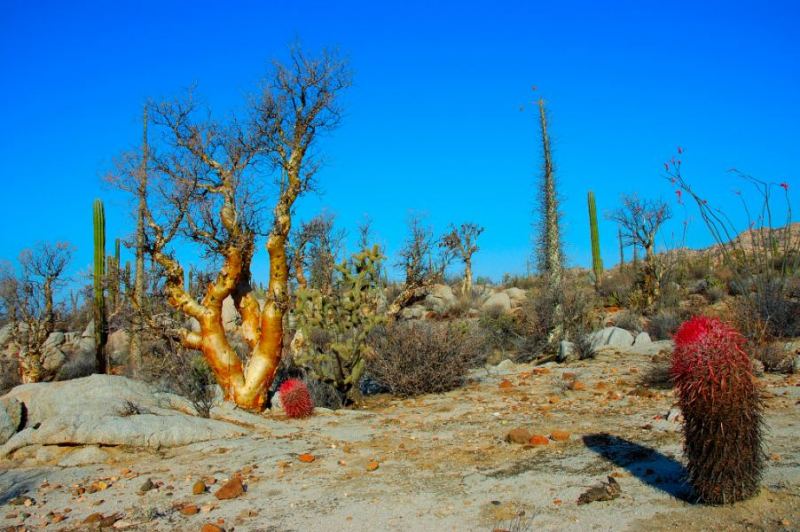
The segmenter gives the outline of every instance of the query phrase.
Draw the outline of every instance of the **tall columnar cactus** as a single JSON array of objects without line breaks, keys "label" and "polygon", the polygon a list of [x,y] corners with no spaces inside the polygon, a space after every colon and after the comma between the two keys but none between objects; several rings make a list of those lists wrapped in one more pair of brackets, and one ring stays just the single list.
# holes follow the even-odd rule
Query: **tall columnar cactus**
[{"label": "tall columnar cactus", "polygon": [[595,285],[599,286],[603,270],[603,264],[600,252],[600,248],[598,224],[595,197],[593,191],[588,191],[588,202],[590,231],[592,255],[592,267],[595,279]]},{"label": "tall columnar cactus", "polygon": [[352,401],[358,394],[358,384],[364,372],[367,346],[367,336],[374,327],[384,322],[386,318],[378,313],[378,306],[382,295],[379,285],[378,265],[383,258],[378,246],[353,254],[352,258],[337,266],[338,279],[332,293],[326,293],[314,288],[299,289],[297,293],[296,313],[298,329],[308,341],[308,345],[301,346],[294,356],[295,363],[308,371],[317,379],[332,384],[345,399]]},{"label": "tall columnar cactus", "polygon": [[619,264],[620,272],[624,269],[625,262],[624,253],[624,246],[622,232],[621,227],[618,227],[618,234],[619,250],[620,260]]},{"label": "tall columnar cactus", "polygon": [[762,404],[758,386],[754,378],[751,360],[743,349],[744,339],[736,330],[715,318],[696,317],[681,325],[674,337],[676,347],[673,355],[671,373],[684,419],[684,450],[688,463],[689,479],[699,499],[710,504],[729,504],[749,498],[758,492],[764,464],[762,425]]},{"label": "tall columnar cactus", "polygon": [[538,102],[543,158],[543,173],[539,195],[540,207],[542,212],[539,231],[538,254],[538,264],[540,271],[547,273],[553,288],[559,285],[563,263],[562,245],[560,237],[558,203],[549,135],[548,130],[547,114],[544,100],[540,98]]},{"label": "tall columnar cactus", "polygon": [[98,373],[108,373],[108,362],[105,352],[105,347],[107,336],[107,330],[104,291],[105,269],[105,222],[103,202],[96,198],[93,208],[94,242],[94,268],[93,275],[94,287],[93,310],[95,344],[96,348],[96,368]]}]

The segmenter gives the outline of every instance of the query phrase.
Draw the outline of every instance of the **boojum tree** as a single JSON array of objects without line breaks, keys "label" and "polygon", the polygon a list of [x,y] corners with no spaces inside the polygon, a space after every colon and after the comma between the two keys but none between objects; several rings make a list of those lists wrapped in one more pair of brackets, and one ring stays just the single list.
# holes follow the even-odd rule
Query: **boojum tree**
[{"label": "boojum tree", "polygon": [[[115,179],[124,189],[136,191],[142,175],[147,175],[145,203],[142,208],[147,228],[145,250],[163,270],[169,304],[200,324],[197,332],[182,328],[173,331],[185,348],[201,350],[227,400],[249,410],[262,410],[280,360],[284,338],[284,317],[289,307],[287,247],[295,201],[312,186],[312,179],[320,165],[315,148],[318,134],[336,127],[342,114],[336,99],[351,82],[347,64],[330,51],[313,58],[294,47],[286,64],[275,63],[261,93],[251,101],[246,117],[235,117],[221,124],[203,112],[191,95],[181,100],[150,105],[148,110],[151,126],[164,132],[163,143],[150,142],[146,173],[134,154],[122,160]],[[184,269],[175,254],[175,244],[181,240],[188,241],[221,266],[197,299],[184,288]],[[264,301],[257,300],[251,285],[251,266],[257,235],[265,235],[269,262],[269,279]],[[230,295],[241,318],[240,332],[250,350],[246,364],[236,353],[222,325],[222,303]],[[259,215],[265,207],[260,191],[271,177],[278,188],[272,208],[273,220],[265,231]]]}]

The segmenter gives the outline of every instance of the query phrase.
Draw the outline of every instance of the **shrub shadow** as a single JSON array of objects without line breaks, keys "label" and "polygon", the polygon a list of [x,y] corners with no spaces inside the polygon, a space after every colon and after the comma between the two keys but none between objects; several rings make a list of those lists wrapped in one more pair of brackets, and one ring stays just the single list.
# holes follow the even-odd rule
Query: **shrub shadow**
[{"label": "shrub shadow", "polygon": [[644,483],[656,489],[685,502],[694,503],[695,499],[692,489],[686,481],[687,472],[684,466],[676,460],[661,453],[656,450],[607,433],[597,433],[583,436],[583,443],[590,449],[617,466],[623,468]]}]

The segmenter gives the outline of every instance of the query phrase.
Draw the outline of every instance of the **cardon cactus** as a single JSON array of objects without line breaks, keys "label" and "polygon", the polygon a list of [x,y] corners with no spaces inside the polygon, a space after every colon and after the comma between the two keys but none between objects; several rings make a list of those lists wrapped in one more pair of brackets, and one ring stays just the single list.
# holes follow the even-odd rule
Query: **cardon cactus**
[{"label": "cardon cactus", "polygon": [[374,327],[384,322],[385,318],[377,312],[381,295],[378,265],[383,258],[377,246],[354,254],[351,259],[337,266],[337,275],[331,294],[312,288],[298,290],[295,314],[299,331],[307,341],[300,351],[294,353],[294,362],[308,371],[314,378],[333,385],[346,402],[354,400],[358,392],[358,384],[363,374],[365,366],[364,354],[368,348],[367,336]]},{"label": "cardon cactus", "polygon": [[303,418],[311,415],[314,407],[313,402],[307,387],[303,381],[296,379],[290,379],[283,382],[279,388],[281,404],[286,415],[291,418]]},{"label": "cardon cactus", "polygon": [[758,492],[764,464],[762,406],[758,385],[754,379],[752,363],[744,349],[744,338],[732,327],[715,318],[696,317],[681,325],[674,337],[675,343],[671,373],[684,419],[684,452],[687,458],[689,479],[699,499],[707,504],[729,504],[749,498]]}]

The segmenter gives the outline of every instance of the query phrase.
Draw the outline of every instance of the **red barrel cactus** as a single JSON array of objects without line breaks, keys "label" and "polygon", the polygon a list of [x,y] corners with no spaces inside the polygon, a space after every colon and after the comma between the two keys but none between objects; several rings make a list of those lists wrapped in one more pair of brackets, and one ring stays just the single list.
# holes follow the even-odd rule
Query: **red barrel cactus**
[{"label": "red barrel cactus", "polygon": [[311,415],[314,407],[312,399],[306,385],[302,380],[296,379],[287,379],[279,388],[280,400],[285,413],[289,418],[303,418]]},{"label": "red barrel cactus", "polygon": [[764,465],[762,403],[758,385],[753,374],[752,361],[744,349],[745,340],[737,330],[718,319],[700,316],[690,319],[681,325],[674,336],[675,348],[672,359],[671,374],[683,416],[684,452],[688,462],[688,475],[699,501],[710,504],[729,504],[749,498],[758,492]]}]

